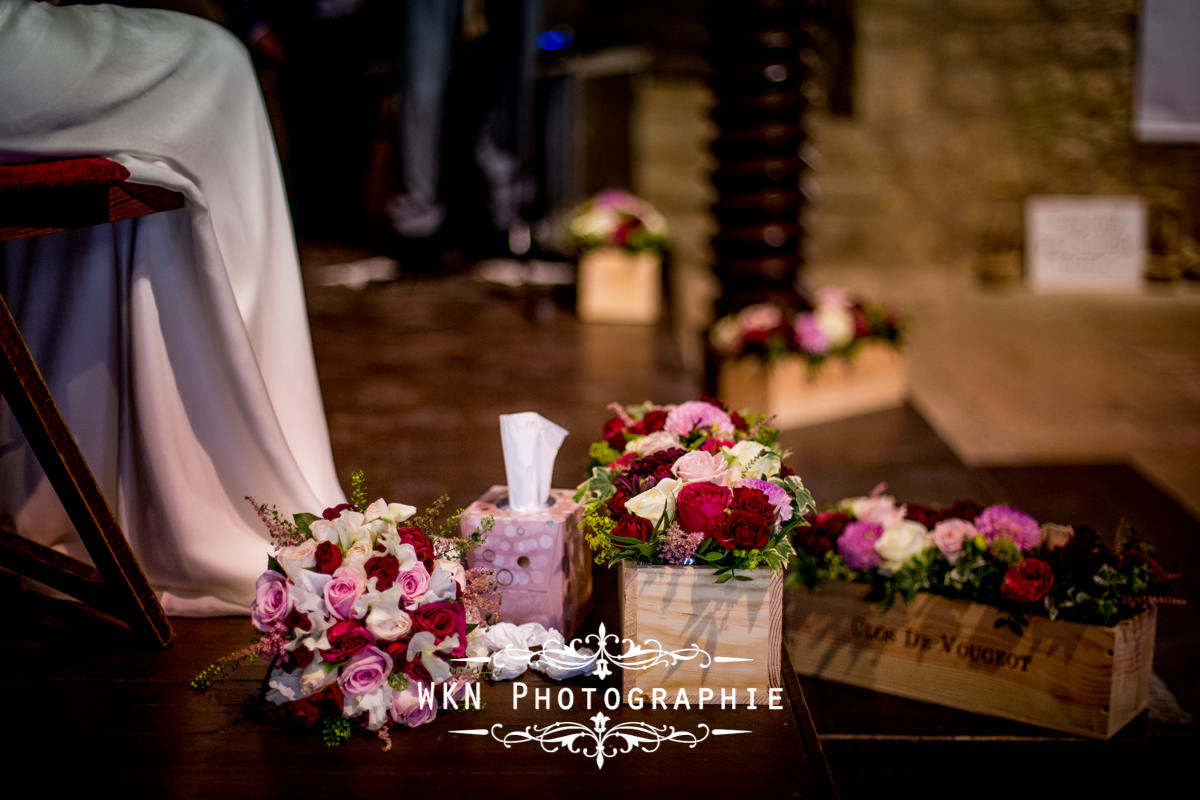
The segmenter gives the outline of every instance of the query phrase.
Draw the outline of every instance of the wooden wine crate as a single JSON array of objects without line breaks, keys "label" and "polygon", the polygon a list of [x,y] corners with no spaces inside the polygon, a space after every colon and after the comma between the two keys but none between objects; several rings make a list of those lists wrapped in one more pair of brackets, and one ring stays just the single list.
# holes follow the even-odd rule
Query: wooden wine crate
[{"label": "wooden wine crate", "polygon": [[900,598],[887,613],[864,599],[869,589],[860,583],[831,582],[810,593],[806,588],[787,592],[785,644],[797,673],[843,682],[882,692],[1107,740],[1148,706],[1156,622],[1154,609],[1109,628],[1033,617],[1021,636],[994,624],[1000,614],[995,608],[921,593],[908,605]]},{"label": "wooden wine crate", "polygon": [[713,567],[650,566],[621,562],[619,596],[623,638],[642,648],[677,653],[703,651],[708,654],[670,664],[670,659],[644,670],[622,669],[623,691],[626,696],[636,687],[646,693],[661,686],[672,702],[681,688],[693,702],[699,699],[701,689],[713,689],[715,701],[719,703],[723,690],[734,690],[739,703],[749,702],[751,688],[755,689],[754,700],[766,704],[769,689],[781,687],[783,601],[782,576],[767,570],[740,571],[752,580],[715,584]]},{"label": "wooden wine crate", "polygon": [[654,251],[631,252],[618,248],[601,248],[585,252],[580,259],[577,287],[577,314],[583,322],[650,324],[659,320],[662,302],[662,268],[660,255]]},{"label": "wooden wine crate", "polygon": [[757,357],[745,357],[722,362],[718,376],[718,395],[731,408],[737,410],[748,409],[772,415],[777,428],[792,428],[884,409],[902,404],[907,392],[907,366],[905,356],[890,344],[870,343],[862,346],[852,359],[830,358],[814,371],[805,359],[797,355],[778,358],[769,364]]}]

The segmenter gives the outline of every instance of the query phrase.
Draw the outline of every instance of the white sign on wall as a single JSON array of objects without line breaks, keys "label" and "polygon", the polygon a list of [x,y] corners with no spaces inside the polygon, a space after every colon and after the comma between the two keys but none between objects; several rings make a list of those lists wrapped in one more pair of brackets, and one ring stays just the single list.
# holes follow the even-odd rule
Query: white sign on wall
[{"label": "white sign on wall", "polygon": [[1134,196],[1034,196],[1027,198],[1025,208],[1025,245],[1027,281],[1032,290],[1039,292],[1070,291],[1139,291],[1143,284],[1146,259],[1146,210],[1141,198]]}]

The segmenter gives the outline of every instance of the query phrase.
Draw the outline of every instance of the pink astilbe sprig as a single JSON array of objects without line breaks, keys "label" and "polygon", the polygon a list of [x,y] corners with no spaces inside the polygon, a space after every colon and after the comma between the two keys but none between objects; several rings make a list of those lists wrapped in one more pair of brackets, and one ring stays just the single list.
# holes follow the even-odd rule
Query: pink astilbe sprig
[{"label": "pink astilbe sprig", "polygon": [[659,540],[657,547],[659,555],[670,564],[679,565],[692,563],[696,550],[703,541],[706,535],[704,531],[689,532],[683,529],[676,523],[671,525]]},{"label": "pink astilbe sprig", "polygon": [[192,687],[198,689],[208,689],[214,680],[246,663],[253,662],[261,658],[272,659],[282,651],[286,640],[281,632],[272,632],[262,636],[252,644],[228,654],[222,657],[197,673],[191,682]]},{"label": "pink astilbe sprig", "polygon": [[474,624],[492,622],[500,618],[500,604],[499,585],[494,576],[494,569],[477,565],[465,571],[465,588],[460,599],[465,608],[467,623]]},{"label": "pink astilbe sprig", "polygon": [[263,523],[269,533],[272,544],[277,550],[282,548],[299,544],[303,538],[295,525],[283,517],[274,506],[259,504],[249,495],[244,497],[254,508],[256,514]]}]

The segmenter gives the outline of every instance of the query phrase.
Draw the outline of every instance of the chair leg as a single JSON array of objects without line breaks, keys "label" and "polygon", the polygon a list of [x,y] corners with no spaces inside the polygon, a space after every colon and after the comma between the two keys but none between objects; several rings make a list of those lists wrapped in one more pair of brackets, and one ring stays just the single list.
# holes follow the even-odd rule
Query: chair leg
[{"label": "chair leg", "polygon": [[0,562],[126,621],[136,631],[163,647],[170,643],[174,635],[163,608],[143,572],[32,357],[5,301],[0,297],[0,347],[5,357],[0,363],[0,389],[95,564],[94,568],[12,534],[0,535]]}]

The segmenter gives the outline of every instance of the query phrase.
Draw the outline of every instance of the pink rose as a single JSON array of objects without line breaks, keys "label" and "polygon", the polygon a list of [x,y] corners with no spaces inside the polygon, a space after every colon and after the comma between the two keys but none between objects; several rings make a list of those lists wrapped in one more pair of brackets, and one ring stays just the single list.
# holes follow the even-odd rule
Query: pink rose
[{"label": "pink rose", "polygon": [[373,693],[384,685],[392,670],[393,661],[389,654],[372,645],[361,650],[341,667],[338,683],[346,694],[360,696]]},{"label": "pink rose", "polygon": [[353,619],[355,602],[364,594],[366,586],[366,572],[358,565],[345,565],[335,570],[331,580],[325,585],[324,596],[326,604],[332,616],[340,620]]},{"label": "pink rose", "polygon": [[727,484],[728,468],[728,463],[723,455],[700,451],[691,451],[677,459],[672,467],[672,471],[682,482],[687,483],[698,481],[706,481],[720,485]]},{"label": "pink rose", "polygon": [[977,530],[971,522],[963,519],[951,518],[937,523],[932,530],[932,536],[933,542],[950,563],[954,563],[961,553],[964,541],[971,539],[977,535]]},{"label": "pink rose", "polygon": [[721,524],[726,512],[733,500],[733,493],[729,488],[706,481],[685,484],[676,496],[677,522],[682,529],[689,532],[702,532],[707,536],[711,536]]},{"label": "pink rose", "polygon": [[268,633],[286,628],[284,621],[292,609],[293,605],[286,576],[271,569],[261,575],[256,581],[256,596],[252,606],[252,624],[259,630]]},{"label": "pink rose", "polygon": [[424,565],[418,562],[409,570],[400,574],[397,583],[401,588],[401,592],[404,599],[410,601],[418,599],[424,595],[429,589],[430,575]]},{"label": "pink rose", "polygon": [[[412,727],[416,727],[429,722],[437,717],[437,706],[436,701],[433,697],[433,689],[411,679],[408,686],[404,691],[393,693],[390,714],[394,722]],[[421,687],[425,690],[426,705],[421,703]]]}]

